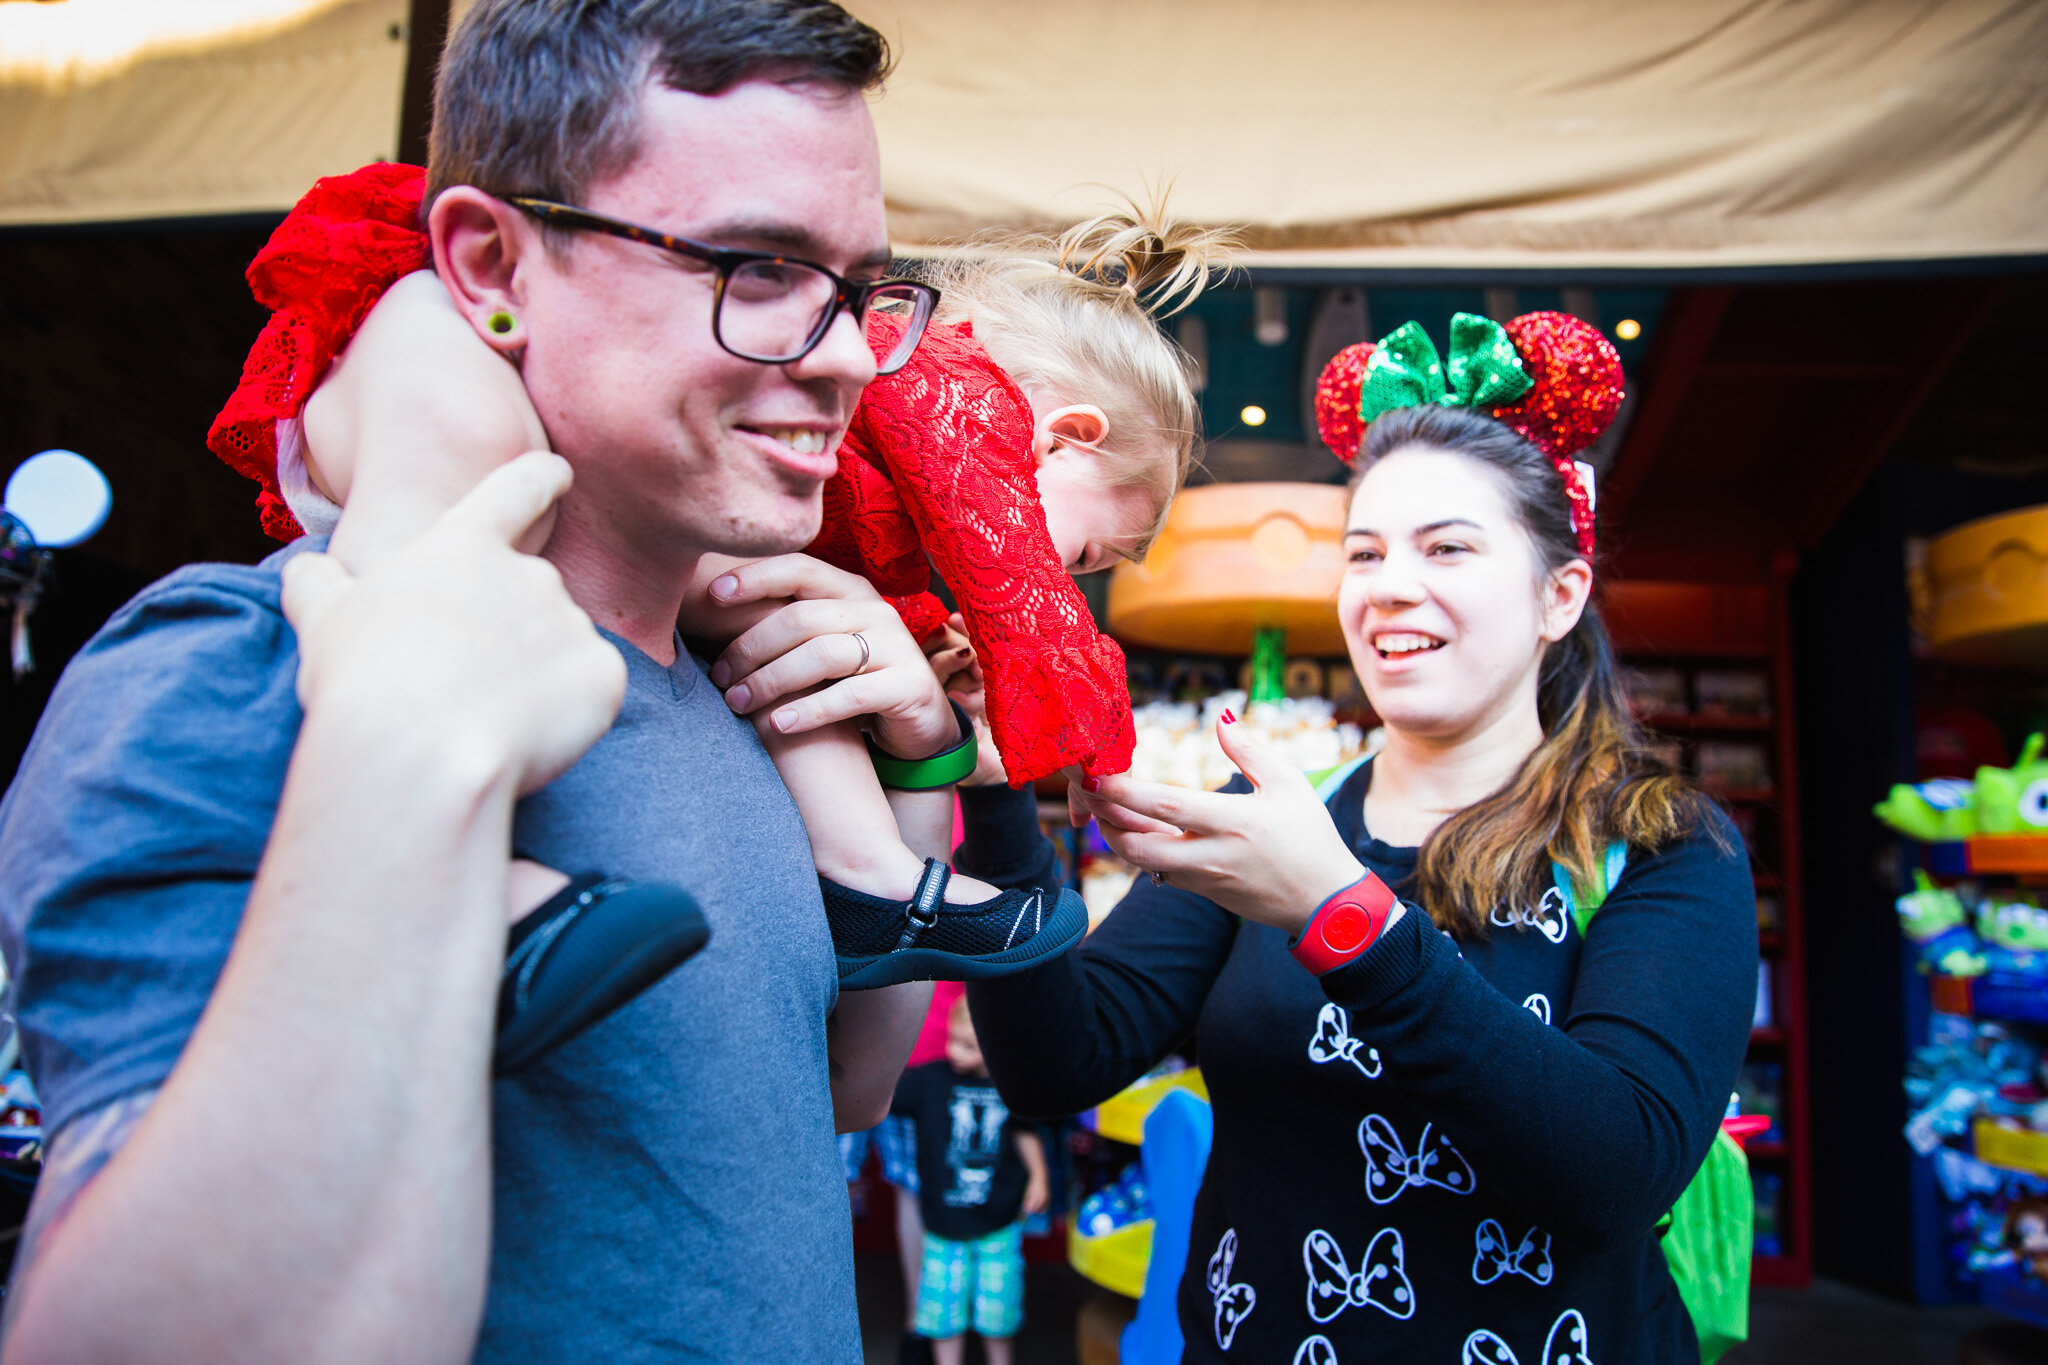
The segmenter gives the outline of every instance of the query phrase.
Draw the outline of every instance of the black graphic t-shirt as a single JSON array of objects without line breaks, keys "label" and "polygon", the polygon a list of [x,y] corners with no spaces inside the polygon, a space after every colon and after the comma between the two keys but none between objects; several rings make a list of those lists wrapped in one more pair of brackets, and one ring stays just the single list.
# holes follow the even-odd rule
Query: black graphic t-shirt
[{"label": "black graphic t-shirt", "polygon": [[915,1125],[920,1208],[926,1228],[935,1235],[955,1241],[973,1240],[998,1231],[1019,1219],[1028,1176],[1011,1129],[1010,1114],[991,1079],[958,1074],[943,1060],[908,1069],[900,1079],[891,1112],[912,1118]]},{"label": "black graphic t-shirt", "polygon": [[[1015,1110],[1036,1117],[1078,1112],[1114,1094],[1196,1031],[1215,1132],[1178,1295],[1186,1361],[1358,1365],[1368,1361],[1482,1365],[1618,1365],[1697,1361],[1697,1340],[1653,1230],[1694,1174],[1717,1130],[1747,1043],[1757,973],[1753,881],[1738,836],[1718,813],[1715,826],[1652,855],[1638,850],[1583,937],[1558,892],[1498,912],[1486,938],[1454,941],[1414,907],[1361,957],[1319,980],[1290,958],[1281,931],[1241,920],[1200,896],[1144,880],[1078,949],[1030,973],[969,987],[987,1065]],[[963,791],[968,835],[957,865],[999,885],[1030,884],[1053,867],[1027,792]],[[1342,785],[1329,802],[1340,833],[1363,863],[1399,892],[1414,871],[1415,851],[1373,840],[1362,823],[1369,763]]]}]

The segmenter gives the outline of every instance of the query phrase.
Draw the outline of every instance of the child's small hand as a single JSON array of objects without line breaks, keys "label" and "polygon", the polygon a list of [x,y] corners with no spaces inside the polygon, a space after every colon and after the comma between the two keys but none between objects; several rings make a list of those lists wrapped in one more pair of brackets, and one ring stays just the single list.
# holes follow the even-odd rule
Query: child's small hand
[{"label": "child's small hand", "polygon": [[972,787],[1007,784],[1008,776],[987,720],[985,682],[981,666],[966,636],[963,617],[957,612],[950,617],[945,627],[924,642],[923,647],[949,699],[959,704],[972,721],[978,741],[978,759],[976,769],[959,785]]},{"label": "child's small hand", "polygon": [[1022,1213],[1028,1216],[1044,1212],[1050,1205],[1049,1183],[1044,1177],[1034,1173],[1028,1178],[1021,1208]]},{"label": "child's small hand", "polygon": [[942,687],[950,694],[976,692],[982,687],[982,675],[978,660],[965,632],[963,619],[959,613],[954,613],[945,624],[920,644]]}]

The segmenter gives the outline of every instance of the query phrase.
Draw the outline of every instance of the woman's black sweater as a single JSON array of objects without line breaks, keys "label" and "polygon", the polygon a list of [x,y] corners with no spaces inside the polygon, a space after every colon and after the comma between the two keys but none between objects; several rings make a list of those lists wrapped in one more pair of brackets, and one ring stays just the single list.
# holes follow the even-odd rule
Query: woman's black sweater
[{"label": "woman's black sweater", "polygon": [[[1554,892],[1518,913],[1498,911],[1487,939],[1455,942],[1414,907],[1363,956],[1318,980],[1290,958],[1281,931],[1239,919],[1203,897],[1143,880],[1078,949],[1028,974],[969,987],[981,1047],[1006,1103],[1023,1116],[1068,1116],[1103,1101],[1143,1074],[1198,1028],[1199,1059],[1214,1105],[1214,1143],[1197,1204],[1178,1308],[1189,1361],[1565,1365],[1695,1361],[1698,1343],[1652,1229],[1696,1172],[1724,1114],[1746,1047],[1758,974],[1753,880],[1738,835],[1718,811],[1715,826],[1654,855],[1636,852],[1583,939]],[[1004,886],[1043,884],[1057,877],[1029,792],[966,790],[962,869]],[[1374,841],[1362,825],[1367,763],[1330,800],[1337,826],[1359,859],[1399,892],[1414,870],[1416,851]]]}]

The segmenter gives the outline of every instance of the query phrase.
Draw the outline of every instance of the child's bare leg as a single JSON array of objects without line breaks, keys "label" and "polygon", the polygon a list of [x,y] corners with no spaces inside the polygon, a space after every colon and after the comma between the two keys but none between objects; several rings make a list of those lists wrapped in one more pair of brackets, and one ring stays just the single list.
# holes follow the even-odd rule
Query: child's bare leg
[{"label": "child's bare leg", "polygon": [[897,1211],[896,1224],[900,1268],[902,1272],[905,1291],[905,1332],[913,1334],[922,1263],[923,1226],[918,1198],[899,1187],[895,1190]]},{"label": "child's bare leg", "polygon": [[[840,885],[884,899],[907,900],[915,893],[925,862],[903,844],[890,802],[879,783],[856,722],[846,721],[798,735],[784,735],[772,729],[763,712],[756,722],[757,732],[803,817],[818,874]],[[946,887],[946,903],[960,905],[978,904],[1000,895],[999,889],[956,872]]]},{"label": "child's bare leg", "polygon": [[432,272],[421,271],[397,281],[381,300],[305,406],[303,424],[308,471],[317,487],[346,508],[329,547],[352,568],[413,539],[491,470],[529,449],[547,449],[547,436],[512,362],[478,337]]},{"label": "child's bare leg", "polygon": [[[878,782],[857,722],[847,721],[798,735],[785,735],[768,724],[769,708],[755,715],[755,728],[804,819],[818,873],[841,886],[886,899],[907,900],[914,894],[925,861],[904,845],[889,799]],[[786,604],[779,598],[733,607],[716,605],[709,596],[709,583],[745,560],[706,554],[684,596],[680,625],[685,634],[722,642],[733,640]],[[998,889],[955,872],[946,890],[947,904],[976,905],[1000,895]],[[932,794],[931,800],[951,801],[948,792]]]},{"label": "child's bare leg", "polygon": [[557,894],[571,880],[567,874],[526,859],[514,858],[509,865],[506,895],[509,921],[516,922]]},{"label": "child's bare leg", "polygon": [[[302,415],[304,457],[316,487],[345,507],[329,549],[358,571],[381,554],[411,541],[493,469],[529,449],[546,448],[546,435],[512,364],[477,337],[432,272],[422,271],[399,280],[375,306],[342,356],[310,397]],[[507,885],[508,917],[515,922],[556,894],[570,878],[529,860],[513,859]]]},{"label": "child's bare leg", "polygon": [[932,1346],[934,1365],[962,1365],[964,1358],[964,1334],[946,1338],[934,1340]]},{"label": "child's bare leg", "polygon": [[1014,1338],[994,1338],[983,1336],[983,1352],[986,1365],[1012,1365]]}]

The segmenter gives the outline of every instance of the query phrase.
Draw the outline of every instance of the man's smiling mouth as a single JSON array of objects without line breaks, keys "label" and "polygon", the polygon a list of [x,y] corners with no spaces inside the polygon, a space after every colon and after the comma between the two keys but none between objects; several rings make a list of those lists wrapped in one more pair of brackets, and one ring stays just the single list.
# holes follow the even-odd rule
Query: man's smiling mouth
[{"label": "man's smiling mouth", "polygon": [[788,445],[800,455],[817,455],[825,452],[827,438],[825,433],[812,429],[773,428],[749,428],[758,434]]}]

